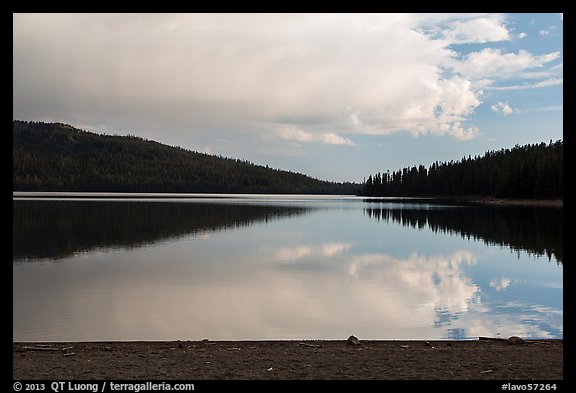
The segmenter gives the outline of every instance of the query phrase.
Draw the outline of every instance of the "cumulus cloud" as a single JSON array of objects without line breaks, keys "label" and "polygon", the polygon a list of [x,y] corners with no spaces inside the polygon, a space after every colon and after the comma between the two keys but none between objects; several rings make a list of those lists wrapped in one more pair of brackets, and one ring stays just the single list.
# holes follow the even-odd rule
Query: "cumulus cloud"
[{"label": "cumulus cloud", "polygon": [[501,113],[505,115],[509,115],[513,113],[515,110],[509,106],[510,105],[506,102],[499,102],[491,106],[491,110],[497,113]]},{"label": "cumulus cloud", "polygon": [[510,114],[514,111],[512,109],[508,104],[508,103],[503,102],[499,102],[496,104],[491,106],[491,110],[498,113],[500,112],[506,115],[509,114]]},{"label": "cumulus cloud", "polygon": [[[87,125],[86,129],[116,129],[136,133],[148,130],[155,136],[160,129],[166,136],[178,133],[180,139],[168,142],[185,146],[202,134],[207,138],[197,142],[197,149],[212,143],[215,134],[232,133],[270,142],[298,144],[354,145],[355,134],[385,135],[404,131],[416,137],[427,134],[451,137],[462,140],[476,137],[480,130],[468,122],[480,103],[477,81],[501,78],[541,67],[560,56],[558,52],[537,56],[523,50],[516,53],[507,53],[489,47],[462,57],[451,44],[497,42],[512,39],[502,15],[485,15],[349,14],[13,14],[13,114],[14,118],[68,122]],[[422,27],[436,25],[434,33]]]},{"label": "cumulus cloud", "polygon": [[[193,131],[235,128],[241,132],[269,132],[284,140],[314,143],[353,145],[352,139],[343,134],[366,133],[385,134],[404,131],[417,135],[431,132],[437,135],[466,133],[461,124],[479,103],[466,80],[443,75],[442,64],[454,55],[444,42],[417,31],[417,18],[411,15],[311,14],[223,14],[211,15],[189,14],[96,15],[90,14],[14,14],[14,116],[22,118],[46,118],[93,121],[119,126],[129,117],[138,119],[132,126],[178,128]],[[464,26],[452,25],[453,36]],[[492,25],[484,20],[471,25]],[[285,131],[289,127],[301,131]]]},{"label": "cumulus cloud", "polygon": [[483,17],[471,20],[463,21],[458,21],[452,22],[444,32],[444,38],[451,43],[461,44],[464,43],[484,43],[498,41],[510,40],[511,38],[507,29],[501,22],[499,19]]},{"label": "cumulus cloud", "polygon": [[368,134],[389,134],[403,130],[409,131],[413,136],[417,136],[429,133],[436,135],[449,135],[463,140],[476,135],[477,131],[474,127],[466,127],[462,124],[467,115],[471,114],[480,103],[480,101],[472,90],[470,81],[457,77],[446,79],[436,79],[427,84],[414,83],[410,86],[406,86],[404,91],[396,95],[401,101],[388,100],[385,105],[375,107],[367,106],[350,114],[350,121],[358,131]]}]

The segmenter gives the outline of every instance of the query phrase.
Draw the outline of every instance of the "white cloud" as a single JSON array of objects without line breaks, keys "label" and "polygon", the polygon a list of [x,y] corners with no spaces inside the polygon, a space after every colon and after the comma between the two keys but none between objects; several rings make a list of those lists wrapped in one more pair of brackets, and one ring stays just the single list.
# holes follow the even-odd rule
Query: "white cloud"
[{"label": "white cloud", "polygon": [[512,107],[511,108],[507,102],[499,102],[494,105],[491,106],[491,110],[497,113],[501,113],[505,115],[509,115],[515,112],[515,111]]},{"label": "white cloud", "polygon": [[324,133],[320,135],[323,144],[340,145],[354,145],[354,142],[347,138],[344,138],[333,133]]},{"label": "white cloud", "polygon": [[[514,77],[522,76],[527,77],[532,76],[542,76],[542,74],[531,74],[524,71],[526,70],[543,67],[546,64],[560,57],[560,52],[553,52],[539,56],[535,56],[525,50],[521,50],[517,53],[504,53],[501,49],[489,48],[484,48],[483,50],[466,55],[462,61],[452,63],[452,70],[466,78],[476,79],[489,78],[501,79],[516,76]],[[522,75],[517,74],[522,72]]]},{"label": "white cloud", "polygon": [[281,139],[297,142],[306,143],[320,143],[330,145],[354,145],[354,143],[349,139],[342,137],[331,132],[325,133],[309,133],[291,126],[283,127],[279,130],[278,135]]},{"label": "white cloud", "polygon": [[310,134],[298,129],[294,127],[283,127],[279,132],[279,137],[283,139],[298,142],[312,142],[314,137]]},{"label": "white cloud", "polygon": [[531,88],[540,88],[554,86],[562,85],[563,83],[563,79],[561,78],[550,78],[545,80],[532,84]]},{"label": "white cloud", "polygon": [[544,29],[538,31],[539,35],[544,36],[545,36],[549,35],[550,31],[548,30],[542,30]]},{"label": "white cloud", "polygon": [[543,66],[560,56],[559,51],[538,56],[521,49],[518,53],[506,53],[499,49],[489,48],[463,56],[451,44],[498,42],[511,39],[505,16],[486,14],[136,14],[13,14],[13,118],[70,122],[95,131],[99,125],[148,137],[162,133],[169,144],[221,147],[213,145],[214,135],[246,135],[250,141],[267,140],[276,155],[278,142],[290,150],[298,144],[353,146],[354,134],[385,135],[404,132],[416,137],[422,135],[448,136],[461,140],[475,138],[481,131],[469,122],[479,105],[483,86],[490,88],[494,81],[514,77],[549,79],[554,76]]},{"label": "white cloud", "polygon": [[511,38],[506,27],[504,27],[499,19],[493,18],[479,18],[471,20],[452,22],[446,30],[444,30],[444,38],[451,43],[461,44],[464,43],[483,43],[499,41],[510,40]]},{"label": "white cloud", "polygon": [[[408,131],[411,135],[473,135],[464,125],[479,103],[468,80],[444,73],[444,66],[454,55],[446,40],[436,40],[417,29],[427,16],[406,14],[196,14],[14,14],[13,83],[13,113],[16,118],[65,120],[87,124],[105,123],[128,132],[146,130],[178,130],[183,135],[234,130],[238,133],[271,133],[291,142],[353,145],[352,140],[341,136],[357,133],[385,134]],[[481,41],[507,39],[506,30],[498,21],[481,17],[450,25],[447,34],[454,40]]]},{"label": "white cloud", "polygon": [[558,86],[563,84],[563,78],[550,78],[538,82],[519,85],[503,86],[487,86],[484,88],[491,90],[522,90],[527,89],[542,88],[554,86]]},{"label": "white cloud", "polygon": [[556,72],[556,70],[563,71],[563,62],[560,63],[554,66],[550,67],[551,70],[555,70]]},{"label": "white cloud", "polygon": [[473,139],[480,135],[480,129],[477,127],[473,127],[463,128],[460,123],[456,123],[455,125],[447,134],[458,140],[463,141]]},{"label": "white cloud", "polygon": [[534,109],[532,110],[535,111],[562,111],[563,109],[563,105],[550,105],[552,106],[547,106]]},{"label": "white cloud", "polygon": [[477,130],[473,127],[466,127],[462,124],[467,115],[471,114],[480,103],[480,101],[472,90],[470,81],[457,77],[447,79],[440,79],[430,82],[425,86],[415,84],[414,86],[408,87],[398,95],[400,102],[395,102],[391,100],[386,105],[358,110],[350,115],[350,122],[358,131],[368,134],[390,134],[404,130],[408,130],[414,137],[430,133],[434,135],[449,135],[459,139],[468,139],[477,135]]},{"label": "white cloud", "polygon": [[523,39],[527,37],[527,33],[523,32],[521,34],[520,32],[517,36],[517,38],[522,39]]}]

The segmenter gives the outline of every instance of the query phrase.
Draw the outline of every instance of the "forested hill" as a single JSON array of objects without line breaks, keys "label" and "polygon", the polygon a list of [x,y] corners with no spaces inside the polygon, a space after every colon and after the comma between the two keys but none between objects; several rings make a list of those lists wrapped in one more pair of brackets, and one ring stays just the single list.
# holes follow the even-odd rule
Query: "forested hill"
[{"label": "forested hill", "polygon": [[120,136],[102,135],[77,129],[69,125],[56,123],[13,121],[13,191],[81,191],[104,192],[156,192],[257,193],[354,194],[359,191],[359,185],[351,183],[336,183],[318,180],[299,173],[273,169],[237,159],[225,158],[191,151],[132,136]]},{"label": "forested hill", "polygon": [[508,198],[549,199],[563,198],[563,141],[555,141],[548,144],[544,143],[519,146],[513,148],[487,152],[482,156],[464,158],[455,162],[435,162],[427,168],[422,165],[408,167],[393,172],[379,173],[369,176],[365,182],[361,194],[369,196],[466,196]]}]

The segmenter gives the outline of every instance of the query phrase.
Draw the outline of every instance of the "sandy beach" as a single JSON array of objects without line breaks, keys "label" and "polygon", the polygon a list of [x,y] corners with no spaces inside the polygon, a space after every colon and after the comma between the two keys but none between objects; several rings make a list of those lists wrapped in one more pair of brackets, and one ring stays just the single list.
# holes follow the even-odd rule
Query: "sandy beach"
[{"label": "sandy beach", "polygon": [[523,340],[519,344],[505,340],[423,341],[376,341],[362,340],[358,345],[350,345],[346,340],[266,341],[205,341],[130,342],[89,342],[13,343],[13,380],[228,380],[486,380],[563,380],[563,340]]}]

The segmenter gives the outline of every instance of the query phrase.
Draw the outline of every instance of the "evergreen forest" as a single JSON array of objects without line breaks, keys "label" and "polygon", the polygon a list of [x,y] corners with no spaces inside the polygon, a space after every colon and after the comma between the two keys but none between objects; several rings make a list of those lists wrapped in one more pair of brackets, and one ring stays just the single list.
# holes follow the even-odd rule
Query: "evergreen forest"
[{"label": "evergreen forest", "polygon": [[361,185],[357,183],[339,183],[319,180],[303,174],[256,165],[247,161],[200,153],[133,136],[104,135],[81,130],[66,124],[58,123],[30,122],[15,120],[13,124],[13,191],[128,192],[208,193],[349,194],[357,194]]},{"label": "evergreen forest", "polygon": [[407,167],[400,170],[381,172],[370,176],[364,182],[361,194],[367,196],[457,197],[485,197],[535,199],[563,199],[563,142],[560,140],[555,142],[523,145],[517,145],[512,148],[486,152],[483,156],[465,157],[458,161],[442,162],[435,162],[427,168],[423,165]]},{"label": "evergreen forest", "polygon": [[349,182],[338,183],[320,180],[299,173],[271,168],[242,160],[196,152],[137,137],[99,134],[81,130],[67,124],[57,123],[31,122],[15,120],[13,124],[13,191],[135,192],[201,193],[356,194],[374,197],[479,197],[541,199],[563,199],[563,141],[526,145],[486,152],[483,156],[465,157],[457,161],[435,162],[428,167],[421,165],[371,175],[361,184]]}]

